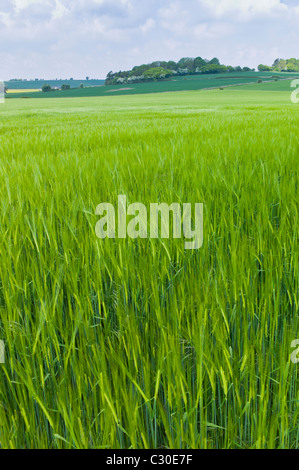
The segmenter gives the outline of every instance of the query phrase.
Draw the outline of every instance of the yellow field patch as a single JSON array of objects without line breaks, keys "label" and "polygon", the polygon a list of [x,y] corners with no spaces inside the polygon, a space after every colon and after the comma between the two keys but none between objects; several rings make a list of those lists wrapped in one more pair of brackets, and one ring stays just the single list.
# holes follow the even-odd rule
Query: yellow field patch
[{"label": "yellow field patch", "polygon": [[38,92],[41,90],[39,89],[8,89],[7,92],[8,94],[13,93],[23,93],[34,92]]}]

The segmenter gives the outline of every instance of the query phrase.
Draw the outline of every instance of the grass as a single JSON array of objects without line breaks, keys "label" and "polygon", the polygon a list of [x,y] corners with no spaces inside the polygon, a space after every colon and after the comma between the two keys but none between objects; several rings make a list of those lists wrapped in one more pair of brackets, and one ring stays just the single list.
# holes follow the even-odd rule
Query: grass
[{"label": "grass", "polygon": [[289,80],[274,81],[270,83],[269,82],[265,82],[258,84],[259,83],[254,83],[243,85],[242,84],[240,88],[243,90],[258,91],[264,92],[266,91],[273,92],[277,92],[282,91],[290,93],[290,91],[294,91],[294,87],[292,90],[291,85],[291,84],[294,79],[298,79],[298,77],[293,77],[293,79]]},{"label": "grass", "polygon": [[[29,100],[8,100],[0,108],[1,222],[0,243],[0,337],[6,344],[6,364],[0,366],[0,442],[2,448],[246,448],[298,448],[298,367],[290,362],[291,342],[298,337],[298,246],[299,228],[298,191],[298,135],[299,107],[290,103],[290,93],[275,91],[271,93],[233,89],[169,94],[75,99]],[[118,194],[126,194],[129,202],[204,202],[204,246],[197,252],[184,251],[183,240],[98,240],[95,235],[95,207],[102,202],[116,203]]]}]

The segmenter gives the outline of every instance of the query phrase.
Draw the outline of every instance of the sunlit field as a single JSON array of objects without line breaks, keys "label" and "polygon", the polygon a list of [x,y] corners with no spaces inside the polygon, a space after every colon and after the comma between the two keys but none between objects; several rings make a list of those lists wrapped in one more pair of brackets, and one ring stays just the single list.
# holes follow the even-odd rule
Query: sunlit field
[{"label": "sunlit field", "polygon": [[25,93],[23,92],[28,93],[38,92],[41,90],[37,89],[27,89],[23,90],[23,89],[16,90],[10,89],[10,90],[8,89],[6,93],[9,94],[14,94]]},{"label": "sunlit field", "polygon": [[[298,366],[291,362],[291,342],[298,338],[299,252],[298,156],[299,148],[299,106],[291,103],[289,90],[277,92],[273,83],[272,91],[239,87],[221,90],[91,98],[9,99],[0,108],[0,225],[0,339],[5,342],[6,363],[0,366],[0,444],[2,448],[137,448],[202,449],[299,448]],[[183,239],[98,240],[95,233],[96,207],[103,201],[116,205],[119,194],[127,195],[128,203],[204,203],[204,242],[200,251],[185,250]]]}]

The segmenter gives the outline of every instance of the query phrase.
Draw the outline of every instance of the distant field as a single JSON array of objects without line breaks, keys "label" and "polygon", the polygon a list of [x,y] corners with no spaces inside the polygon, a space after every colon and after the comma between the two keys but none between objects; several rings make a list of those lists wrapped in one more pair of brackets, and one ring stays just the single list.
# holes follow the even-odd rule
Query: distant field
[{"label": "distant field", "polygon": [[83,83],[84,86],[99,86],[104,84],[106,80],[48,80],[36,80],[20,81],[14,82],[16,81],[11,81],[5,82],[5,86],[10,90],[14,90],[37,89],[41,89],[43,84],[48,84],[52,87],[61,87],[62,84],[67,84],[71,86],[71,88],[78,88]]},{"label": "distant field", "polygon": [[[200,75],[186,76],[176,77],[171,80],[165,81],[144,83],[140,84],[130,84],[115,86],[109,86],[91,87],[89,81],[89,87],[82,89],[73,89],[65,91],[58,91],[47,93],[40,92],[33,95],[26,93],[16,95],[10,94],[9,98],[17,97],[30,98],[66,98],[77,97],[79,98],[112,95],[129,95],[168,92],[187,91],[231,86],[251,83],[255,83],[259,80],[268,81],[274,80],[274,76],[280,79],[296,77],[299,77],[299,74],[284,74],[280,73],[274,74],[273,72],[263,73],[250,72],[248,73],[243,73]],[[267,86],[267,84],[258,84],[258,86]]]},{"label": "distant field", "polygon": [[[0,108],[0,201],[0,337],[6,344],[6,363],[0,366],[0,444],[1,448],[79,449],[299,449],[298,365],[291,363],[291,343],[299,337],[299,218],[298,191],[299,105],[291,104],[288,82],[243,87],[128,96],[104,95],[63,99],[8,99]],[[204,203],[204,245],[199,251],[186,251],[181,239],[98,240],[95,235],[96,207],[102,202],[116,203],[118,194],[126,194],[129,203],[142,202],[148,207],[153,202]],[[182,82],[201,86],[200,79]],[[170,82],[152,85],[163,89]]]},{"label": "distant field", "polygon": [[270,83],[254,83],[243,85],[239,88],[243,90],[260,91],[286,91],[290,92],[291,88],[291,83],[294,78],[298,79],[299,77],[299,73],[298,75],[293,77],[292,79],[288,80],[285,79],[280,81],[274,81]]},{"label": "distant field", "polygon": [[20,94],[26,92],[24,93],[29,93],[38,92],[41,90],[37,89],[29,89],[23,90],[19,89],[21,90],[7,90],[7,94]]}]

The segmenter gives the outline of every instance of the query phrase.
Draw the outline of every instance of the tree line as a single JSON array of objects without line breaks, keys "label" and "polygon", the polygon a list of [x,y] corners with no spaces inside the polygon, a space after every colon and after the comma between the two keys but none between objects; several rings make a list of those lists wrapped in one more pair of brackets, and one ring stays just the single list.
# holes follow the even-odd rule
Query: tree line
[{"label": "tree line", "polygon": [[[46,84],[43,84],[41,89],[43,93],[44,92],[48,92],[55,91],[60,88],[53,88],[52,89],[51,85],[44,83]],[[60,90],[64,91],[69,90],[71,89],[71,85],[67,84],[61,84]],[[83,89],[84,88],[84,84],[82,83],[79,88]]]},{"label": "tree line", "polygon": [[265,65],[261,64],[258,66],[258,70],[262,72],[268,71],[285,72],[299,72],[299,60],[294,58],[288,59],[283,59],[277,58],[274,62],[272,66]]},{"label": "tree line", "polygon": [[149,81],[164,80],[174,76],[201,74],[240,72],[256,71],[248,67],[237,66],[237,67],[222,65],[217,57],[211,60],[200,58],[202,57],[191,58],[187,57],[181,59],[177,62],[173,61],[158,61],[133,67],[132,70],[126,71],[120,71],[116,73],[111,71],[107,74],[105,85],[115,85],[127,83],[135,83]]}]

